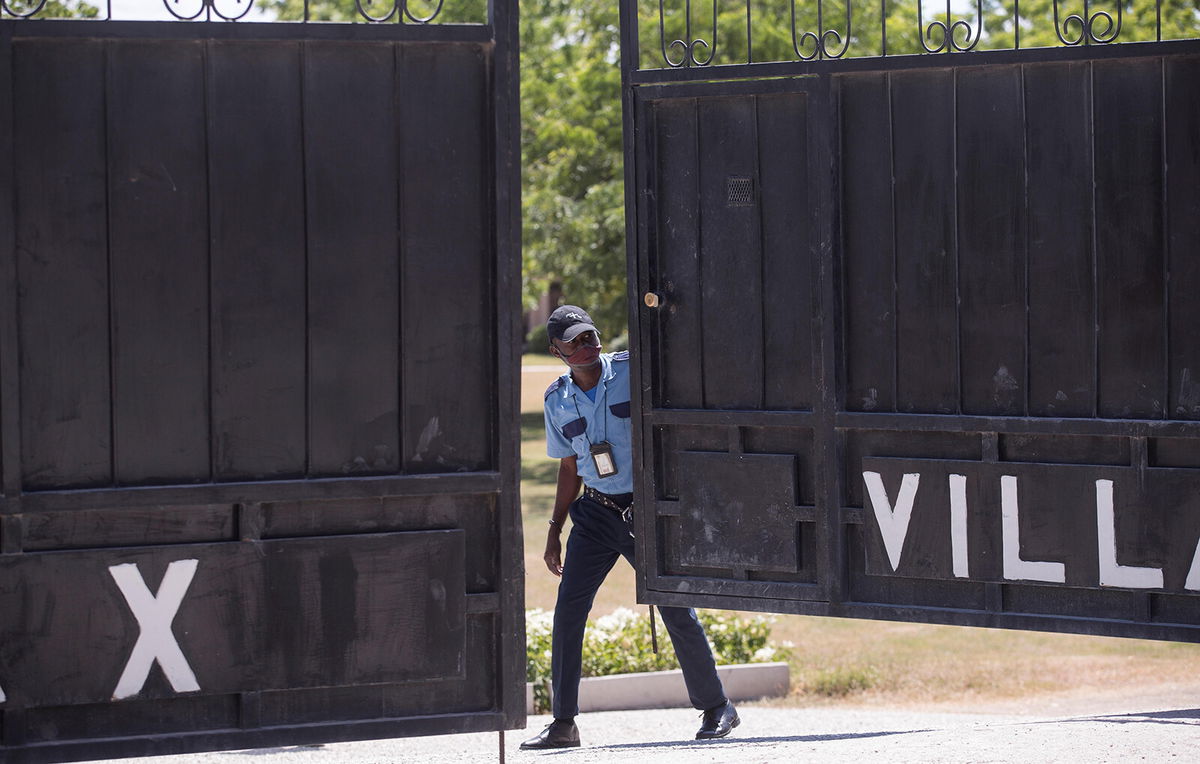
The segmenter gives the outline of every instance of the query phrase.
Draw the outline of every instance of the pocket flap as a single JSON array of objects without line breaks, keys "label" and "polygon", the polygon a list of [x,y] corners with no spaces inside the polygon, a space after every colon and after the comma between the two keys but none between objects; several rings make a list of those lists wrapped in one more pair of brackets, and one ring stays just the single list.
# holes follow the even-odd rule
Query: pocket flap
[{"label": "pocket flap", "polygon": [[586,418],[580,418],[570,422],[563,426],[562,431],[565,438],[571,439],[584,433],[587,428],[587,422]]},{"label": "pocket flap", "polygon": [[614,416],[621,418],[630,418],[631,414],[631,408],[630,400],[610,405],[610,410]]}]

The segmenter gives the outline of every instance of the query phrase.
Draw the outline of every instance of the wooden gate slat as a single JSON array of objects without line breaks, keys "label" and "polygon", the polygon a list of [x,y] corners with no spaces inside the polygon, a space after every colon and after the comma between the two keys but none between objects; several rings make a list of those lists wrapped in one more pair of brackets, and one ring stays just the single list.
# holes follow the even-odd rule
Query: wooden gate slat
[{"label": "wooden gate slat", "polygon": [[269,46],[252,43],[211,43],[209,47],[209,151],[212,240],[212,298],[214,477],[219,480],[303,477],[306,469],[306,279],[304,171],[301,125],[300,44]]},{"label": "wooden gate slat", "polygon": [[1015,67],[961,71],[956,78],[957,217],[959,265],[961,375],[963,412],[972,414],[1021,415],[1025,413],[1026,381],[1026,343],[1025,154],[1021,70]]},{"label": "wooden gate slat", "polygon": [[17,219],[16,258],[23,308],[20,320],[23,484],[29,488],[105,486],[112,482],[111,393],[110,389],[108,224],[106,212],[105,52],[103,43],[20,42],[14,60],[14,99],[23,119],[15,120]]},{"label": "wooden gate slat", "polygon": [[1089,64],[1069,63],[1024,66],[1025,136],[1028,146],[1028,203],[1029,397],[1030,413],[1037,416],[1092,416],[1096,407],[1095,306],[1092,177],[1090,127],[1091,80]]},{"label": "wooden gate slat", "polygon": [[1163,147],[1161,59],[1143,61],[1097,62],[1093,66],[1095,202],[1098,303],[1099,416],[1162,418],[1167,408],[1164,246],[1163,242]]},{"label": "wooden gate slat", "polygon": [[108,90],[109,194],[114,422],[116,481],[121,484],[191,482],[209,479],[209,272],[207,168],[205,141],[203,48],[199,42],[121,41],[109,44]]},{"label": "wooden gate slat", "polygon": [[398,313],[399,271],[397,224],[397,160],[395,116],[391,97],[395,74],[393,46],[385,44],[363,45],[309,42],[305,44],[304,95],[305,156],[308,224],[309,356],[309,467],[311,475],[380,474],[399,471],[399,317]]}]

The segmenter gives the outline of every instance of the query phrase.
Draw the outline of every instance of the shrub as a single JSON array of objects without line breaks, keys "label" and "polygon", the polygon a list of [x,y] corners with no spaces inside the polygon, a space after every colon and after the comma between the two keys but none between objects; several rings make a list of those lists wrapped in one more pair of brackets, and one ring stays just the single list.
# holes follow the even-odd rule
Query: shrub
[{"label": "shrub", "polygon": [[822,670],[807,685],[807,690],[815,694],[828,697],[843,697],[853,693],[866,691],[875,685],[877,680],[877,674],[871,667],[846,666]]},{"label": "shrub", "polygon": [[[589,621],[584,640],[582,664],[584,677],[674,669],[679,667],[671,642],[659,615],[655,612],[659,651],[656,655],[652,650],[649,619],[644,612],[635,612],[626,608],[619,608],[611,614]],[[758,616],[745,618],[719,611],[699,611],[698,616],[704,627],[717,664],[768,662],[787,659],[789,650],[785,647],[768,645],[773,618]],[[551,678],[551,641],[553,613],[537,609],[526,612],[527,650],[527,681],[534,683],[535,711],[542,712],[549,710],[549,690]]]},{"label": "shrub", "polygon": [[623,333],[604,343],[604,348],[605,352],[618,352],[629,349],[629,337],[628,333]]}]

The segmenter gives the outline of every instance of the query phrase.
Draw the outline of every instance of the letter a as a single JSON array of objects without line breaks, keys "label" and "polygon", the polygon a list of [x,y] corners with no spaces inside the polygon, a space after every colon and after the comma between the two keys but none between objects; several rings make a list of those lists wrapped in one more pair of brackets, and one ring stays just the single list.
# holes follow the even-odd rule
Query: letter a
[{"label": "letter a", "polygon": [[876,472],[863,472],[863,476],[871,501],[879,529],[881,533],[893,572],[897,570],[910,521],[920,476],[918,472],[904,474],[894,510],[891,504],[880,474]]},{"label": "letter a", "polygon": [[1185,583],[1185,589],[1192,591],[1200,591],[1200,541],[1198,541]]},{"label": "letter a", "polygon": [[175,692],[192,692],[200,689],[193,672],[171,630],[171,625],[195,573],[198,563],[194,558],[171,562],[161,583],[157,595],[151,595],[136,564],[128,563],[109,567],[109,571],[123,594],[141,629],[140,633],[113,695],[114,701],[139,694],[156,659]]},{"label": "letter a", "polygon": [[1163,588],[1163,571],[1157,568],[1126,566],[1118,564],[1116,558],[1114,499],[1113,481],[1102,479],[1096,481],[1096,498],[1099,568],[1099,582],[1101,586],[1108,586],[1132,588]]}]

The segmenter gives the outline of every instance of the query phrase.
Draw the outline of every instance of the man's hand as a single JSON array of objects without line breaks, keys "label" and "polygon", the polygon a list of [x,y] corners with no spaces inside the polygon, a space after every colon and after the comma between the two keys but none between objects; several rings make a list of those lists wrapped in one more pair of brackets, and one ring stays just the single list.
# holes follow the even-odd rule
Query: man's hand
[{"label": "man's hand", "polygon": [[562,562],[562,547],[560,535],[560,529],[553,525],[548,532],[545,550],[543,558],[549,570],[553,575],[561,577],[563,569]]}]

